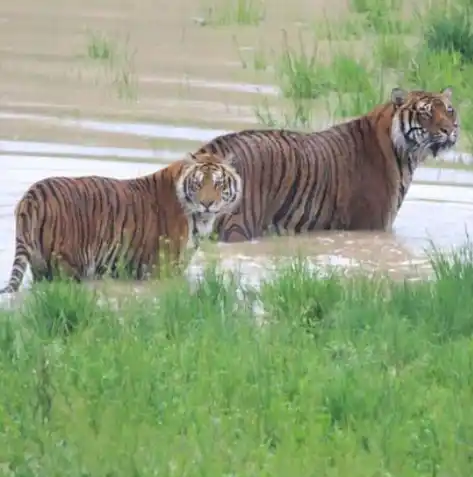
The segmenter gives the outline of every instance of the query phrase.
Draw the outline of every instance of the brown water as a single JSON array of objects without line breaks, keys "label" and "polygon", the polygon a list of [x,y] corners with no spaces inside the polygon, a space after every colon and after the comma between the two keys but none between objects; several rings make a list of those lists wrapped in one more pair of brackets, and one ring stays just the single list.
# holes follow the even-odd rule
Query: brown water
[{"label": "brown water", "polygon": [[[13,208],[22,193],[33,181],[54,174],[80,175],[93,173],[121,177],[131,177],[150,172],[218,134],[257,125],[254,109],[266,98],[272,104],[281,104],[272,67],[256,71],[253,66],[261,50],[267,55],[281,47],[281,28],[287,31],[289,40],[297,47],[299,30],[305,38],[313,38],[308,19],[339,18],[346,14],[346,1],[330,1],[330,11],[323,13],[321,0],[295,0],[289,3],[280,0],[266,1],[266,19],[258,26],[204,26],[200,24],[210,1],[118,0],[86,0],[79,3],[68,0],[46,0],[39,3],[28,0],[0,4],[0,156],[4,165],[0,180],[0,283],[7,279],[13,253]],[[219,257],[224,268],[240,267],[245,276],[253,282],[269,271],[268,258],[304,255],[316,263],[384,271],[402,276],[428,272],[422,252],[429,238],[442,248],[464,243],[466,230],[473,221],[473,173],[456,169],[423,168],[417,172],[414,183],[398,217],[392,234],[321,234],[309,237],[269,239],[243,244],[219,244],[198,255],[190,270],[192,275],[198,274],[207,257]],[[107,37],[107,46],[100,51],[94,36]],[[108,55],[114,58],[112,66],[106,59],[91,58]],[[329,118],[320,115],[320,125],[329,123]],[[327,41],[321,40],[318,49],[327,49]]]}]

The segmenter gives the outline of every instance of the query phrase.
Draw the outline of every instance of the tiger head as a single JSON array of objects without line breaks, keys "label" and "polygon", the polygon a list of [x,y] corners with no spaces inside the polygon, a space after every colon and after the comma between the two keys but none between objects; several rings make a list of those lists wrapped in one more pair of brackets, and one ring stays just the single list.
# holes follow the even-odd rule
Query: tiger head
[{"label": "tiger head", "polygon": [[421,157],[426,157],[429,153],[435,157],[441,152],[448,150],[455,146],[458,139],[459,132],[458,115],[452,104],[452,89],[448,87],[437,93],[422,91],[405,91],[399,88],[393,88],[391,95],[391,100],[394,107],[394,113],[391,132],[391,137],[396,148],[409,153],[420,153]]},{"label": "tiger head", "polygon": [[217,216],[223,213],[231,213],[240,203],[242,196],[242,180],[234,165],[236,157],[234,154],[229,154],[225,157],[215,154],[203,153],[193,154],[189,153],[185,159],[183,172],[176,181],[176,189],[179,200],[186,214],[196,214],[203,217]]}]

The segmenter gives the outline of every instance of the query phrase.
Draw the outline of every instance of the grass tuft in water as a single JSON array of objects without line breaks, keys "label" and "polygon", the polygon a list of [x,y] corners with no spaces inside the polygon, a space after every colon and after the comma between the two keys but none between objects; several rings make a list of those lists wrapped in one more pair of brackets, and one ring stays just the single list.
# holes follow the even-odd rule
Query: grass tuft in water
[{"label": "grass tuft in water", "polygon": [[287,37],[287,33],[283,32],[283,49],[276,66],[276,74],[284,96],[298,100],[303,99],[314,99],[323,95],[329,91],[330,87],[330,78],[328,70],[319,63],[317,52],[317,43],[314,42],[311,53],[307,52],[301,36],[299,34],[299,52],[290,46]]},{"label": "grass tuft in water", "polygon": [[119,99],[132,100],[137,100],[137,86],[134,71],[134,57],[137,51],[131,51],[129,45],[129,37],[126,38],[123,44],[99,32],[89,31],[86,48],[88,58],[94,61],[100,61],[104,67],[104,72],[107,77],[116,90]]},{"label": "grass tuft in water", "polygon": [[235,24],[252,26],[260,24],[265,19],[265,5],[263,1],[259,0],[222,0],[213,3],[202,8],[203,14],[200,23],[204,25],[222,26]]},{"label": "grass tuft in water", "polygon": [[251,53],[247,54],[243,54],[242,50],[235,35],[233,41],[243,69],[247,69],[251,67],[255,71],[262,71],[266,70],[269,64],[268,54],[264,47],[260,44],[258,47],[251,50]]},{"label": "grass tuft in water", "polygon": [[268,128],[284,128],[304,130],[309,130],[313,122],[312,105],[310,101],[295,99],[291,102],[289,111],[284,111],[282,112],[275,108],[271,107],[267,99],[263,98],[260,104],[255,107],[255,115],[261,124]]},{"label": "grass tuft in water", "polygon": [[[311,475],[316,467],[318,472],[363,477],[367,475],[469,475],[473,437],[471,395],[473,368],[472,325],[473,249],[470,245],[448,256],[435,250],[431,257],[435,280],[420,282],[401,281],[357,275],[347,277],[333,270],[326,274],[297,258],[291,265],[276,264],[276,274],[251,295],[239,294],[240,281],[209,268],[193,287],[183,280],[159,295],[161,299],[131,297],[117,309],[105,304],[96,307],[88,290],[64,282],[38,288],[19,311],[4,311],[0,317],[0,418],[0,461],[4,475],[110,475],[119,476],[169,474],[208,475]],[[261,301],[266,318],[263,326],[257,324],[251,301],[256,297]],[[66,341],[57,327],[46,323],[79,323]]]},{"label": "grass tuft in water", "polygon": [[116,54],[116,48],[115,43],[108,38],[104,35],[100,33],[96,32],[89,32],[88,36],[87,49],[87,53],[89,58],[93,60],[108,61],[113,61]]}]

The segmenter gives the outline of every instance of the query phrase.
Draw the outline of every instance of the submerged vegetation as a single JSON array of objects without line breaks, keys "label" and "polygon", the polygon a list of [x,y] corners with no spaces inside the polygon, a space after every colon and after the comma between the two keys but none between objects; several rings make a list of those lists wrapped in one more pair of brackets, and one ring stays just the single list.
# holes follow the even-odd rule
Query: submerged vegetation
[{"label": "submerged vegetation", "polygon": [[349,278],[335,271],[326,276],[299,260],[288,266],[278,265],[274,275],[257,290],[245,288],[238,279],[210,268],[192,288],[184,281],[152,297],[128,297],[114,304],[110,301],[97,302],[97,291],[75,284],[63,282],[35,286],[18,310],[1,312],[0,341],[1,418],[0,461],[3,476],[64,475],[74,476],[187,475],[299,475],[337,475],[348,472],[350,476],[383,475],[403,476],[467,475],[471,468],[471,443],[473,439],[471,396],[472,357],[473,249],[467,246],[452,257],[435,253],[432,257],[434,280],[415,282],[353,276]]}]

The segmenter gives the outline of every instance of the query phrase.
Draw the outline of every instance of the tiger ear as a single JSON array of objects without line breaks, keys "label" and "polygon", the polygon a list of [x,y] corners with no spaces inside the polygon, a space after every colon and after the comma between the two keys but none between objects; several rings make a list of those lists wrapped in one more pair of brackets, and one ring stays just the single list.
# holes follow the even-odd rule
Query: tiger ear
[{"label": "tiger ear", "polygon": [[405,101],[407,97],[407,92],[401,88],[397,87],[392,89],[391,96],[391,100],[394,105],[398,107],[402,105]]},{"label": "tiger ear", "polygon": [[237,157],[235,153],[231,152],[230,152],[225,155],[225,163],[226,163],[234,168],[237,162]]},{"label": "tiger ear", "polygon": [[447,99],[451,100],[453,91],[452,92],[452,87],[449,86],[441,90],[441,94],[445,96]]}]

